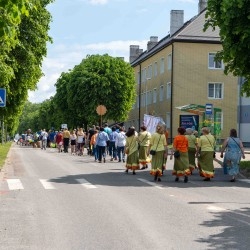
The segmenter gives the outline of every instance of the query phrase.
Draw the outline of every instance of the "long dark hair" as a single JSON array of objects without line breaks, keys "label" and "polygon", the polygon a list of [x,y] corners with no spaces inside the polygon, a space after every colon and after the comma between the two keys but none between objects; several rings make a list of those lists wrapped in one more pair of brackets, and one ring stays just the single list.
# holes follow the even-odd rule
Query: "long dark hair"
[{"label": "long dark hair", "polygon": [[126,133],[126,136],[129,137],[134,135],[135,133],[135,129],[136,128],[132,127],[131,128],[130,127]]},{"label": "long dark hair", "polygon": [[237,133],[236,129],[231,129],[230,132],[230,137],[235,137],[236,138],[237,137]]}]

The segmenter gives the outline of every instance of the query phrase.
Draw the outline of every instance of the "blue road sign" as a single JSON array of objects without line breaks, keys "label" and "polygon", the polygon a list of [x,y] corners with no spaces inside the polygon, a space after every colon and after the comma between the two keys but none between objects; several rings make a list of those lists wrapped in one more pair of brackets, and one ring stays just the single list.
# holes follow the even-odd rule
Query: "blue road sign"
[{"label": "blue road sign", "polygon": [[6,89],[0,88],[0,107],[5,107],[6,105]]},{"label": "blue road sign", "polygon": [[205,113],[207,115],[212,115],[213,113],[213,104],[206,104]]}]

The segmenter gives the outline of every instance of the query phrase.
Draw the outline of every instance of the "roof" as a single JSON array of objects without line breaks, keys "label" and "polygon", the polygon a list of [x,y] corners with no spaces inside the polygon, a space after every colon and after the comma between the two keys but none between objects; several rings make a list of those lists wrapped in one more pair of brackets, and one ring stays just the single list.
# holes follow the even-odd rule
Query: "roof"
[{"label": "roof", "polygon": [[157,43],[153,48],[148,51],[147,50],[141,54],[138,58],[131,63],[132,66],[135,66],[153,55],[157,53],[166,47],[175,42],[191,42],[198,43],[196,42],[217,43],[221,43],[219,32],[220,31],[218,27],[214,30],[210,27],[204,32],[203,30],[206,18],[205,16],[206,14],[206,8],[205,10],[185,23],[183,25],[180,29],[175,32],[172,36],[168,35],[166,36]]}]

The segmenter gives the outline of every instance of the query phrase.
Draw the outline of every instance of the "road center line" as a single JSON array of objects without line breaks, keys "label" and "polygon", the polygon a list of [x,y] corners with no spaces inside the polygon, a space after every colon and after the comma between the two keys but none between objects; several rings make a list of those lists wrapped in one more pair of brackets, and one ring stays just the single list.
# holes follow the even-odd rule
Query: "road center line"
[{"label": "road center line", "polygon": [[52,185],[51,181],[50,183],[48,179],[40,179],[41,184],[42,184],[45,189],[54,189],[56,188]]},{"label": "road center line", "polygon": [[81,185],[88,189],[93,189],[98,188],[96,186],[90,183],[85,179],[76,179]]},{"label": "road center line", "polygon": [[149,181],[144,179],[138,178],[138,180],[147,184],[155,187],[159,189],[164,189],[164,188],[157,185],[156,183],[152,182]]},{"label": "road center line", "polygon": [[17,190],[24,189],[24,188],[20,180],[18,179],[7,179],[7,183],[10,190]]}]

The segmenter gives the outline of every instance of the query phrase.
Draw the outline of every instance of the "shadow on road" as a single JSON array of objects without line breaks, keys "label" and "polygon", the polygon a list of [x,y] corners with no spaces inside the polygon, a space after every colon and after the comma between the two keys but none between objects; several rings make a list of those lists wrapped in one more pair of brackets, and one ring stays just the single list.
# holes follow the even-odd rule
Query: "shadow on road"
[{"label": "shadow on road", "polygon": [[217,227],[221,229],[219,234],[209,235],[209,230],[207,230],[209,236],[202,238],[198,238],[197,241],[202,243],[206,242],[210,245],[208,249],[214,249],[227,250],[231,249],[244,250],[249,249],[250,243],[249,231],[250,225],[250,208],[246,207],[239,210],[235,210],[219,212],[213,212],[214,218],[216,219],[204,222],[200,225],[208,228]]}]

